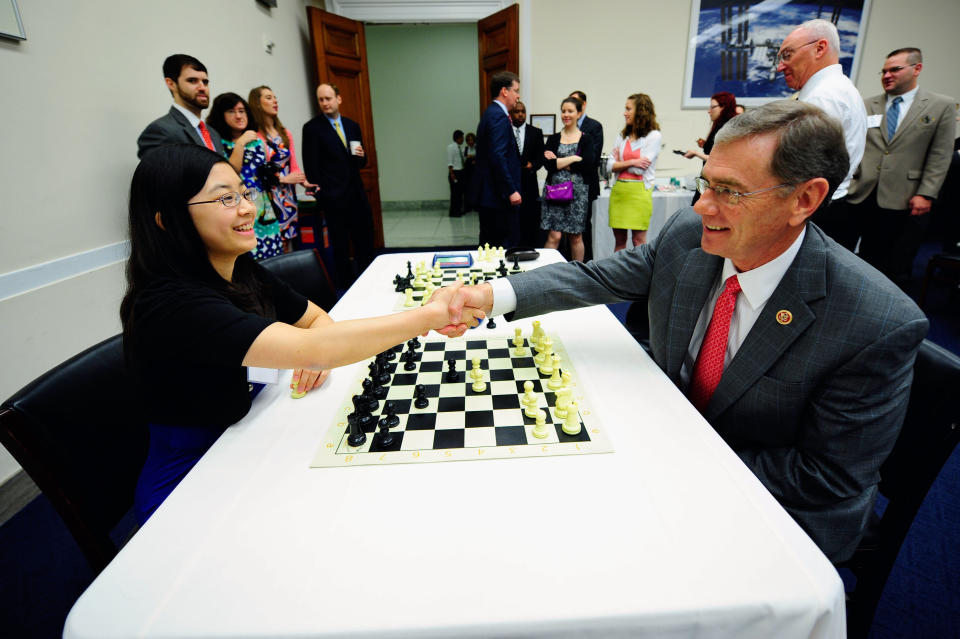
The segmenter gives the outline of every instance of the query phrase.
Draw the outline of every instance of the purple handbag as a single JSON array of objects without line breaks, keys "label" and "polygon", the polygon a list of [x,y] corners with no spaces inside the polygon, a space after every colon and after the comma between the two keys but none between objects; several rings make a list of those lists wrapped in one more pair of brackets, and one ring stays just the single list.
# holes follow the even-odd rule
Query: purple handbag
[{"label": "purple handbag", "polygon": [[544,200],[555,202],[568,202],[572,201],[574,197],[573,184],[572,180],[567,180],[555,185],[545,185],[544,196]]}]

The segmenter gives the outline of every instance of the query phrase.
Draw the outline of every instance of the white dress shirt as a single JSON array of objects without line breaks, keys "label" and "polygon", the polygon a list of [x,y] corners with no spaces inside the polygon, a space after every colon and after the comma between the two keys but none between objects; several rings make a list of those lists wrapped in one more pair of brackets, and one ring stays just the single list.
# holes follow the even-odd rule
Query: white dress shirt
[{"label": "white dress shirt", "polygon": [[518,148],[522,156],[525,136],[526,123],[525,122],[518,127],[513,127],[514,131],[514,135],[517,140]]},{"label": "white dress shirt", "polygon": [[[627,169],[630,173],[641,176],[648,190],[652,190],[654,186],[655,174],[655,167],[658,155],[662,147],[662,133],[658,130],[652,130],[644,137],[631,141],[618,135],[613,147],[618,153],[618,157],[623,158],[625,146],[629,142],[633,151],[639,148],[642,155],[650,160],[650,164],[646,171],[634,166]],[[611,173],[614,184],[616,180],[616,173],[612,169],[614,161],[612,152],[607,162],[607,171]]]},{"label": "white dress shirt", "polygon": [[448,164],[448,168],[451,167],[455,171],[461,171],[463,168],[463,152],[461,146],[455,142],[451,142],[447,148]]},{"label": "white dress shirt", "polygon": [[863,98],[850,79],[843,75],[841,64],[835,64],[826,67],[815,73],[799,91],[798,100],[818,106],[841,123],[844,132],[845,144],[849,155],[850,165],[847,175],[833,195],[834,200],[845,196],[854,172],[860,164],[864,151],[866,138],[867,116]]},{"label": "white dress shirt", "polygon": [[900,124],[902,123],[914,100],[920,87],[918,86],[913,89],[905,93],[898,96],[897,95],[887,94],[885,106],[885,112],[889,110],[891,104],[896,97],[900,97],[902,100],[899,107],[899,115],[896,127],[894,132],[899,129]]},{"label": "white dress shirt", "polygon": [[[728,278],[736,273],[741,287],[729,328],[727,348],[724,359],[724,369],[731,362],[798,253],[805,236],[805,227],[788,249],[772,260],[752,270],[738,273],[731,260],[725,258],[721,273],[701,311],[690,341],[681,371],[681,388],[685,390],[688,386],[697,356],[718,299]],[[493,292],[493,307],[490,316],[495,317],[514,311],[517,305],[516,294],[508,278],[497,278],[490,282]]]}]

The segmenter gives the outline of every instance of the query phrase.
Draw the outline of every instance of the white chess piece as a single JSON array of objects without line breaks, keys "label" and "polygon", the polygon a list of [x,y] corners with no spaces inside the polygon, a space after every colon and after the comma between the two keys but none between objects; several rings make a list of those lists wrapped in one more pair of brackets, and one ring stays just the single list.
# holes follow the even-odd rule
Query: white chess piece
[{"label": "white chess piece", "polygon": [[567,387],[563,387],[556,392],[557,398],[554,412],[557,418],[564,419],[567,417],[569,405],[571,404],[572,389]]},{"label": "white chess piece", "polygon": [[524,407],[524,414],[530,418],[535,418],[536,414],[538,401],[536,396],[533,392],[533,382],[528,380],[529,381],[524,382],[524,393],[522,397],[521,402]]},{"label": "white chess piece", "polygon": [[524,357],[528,355],[528,350],[523,345],[524,341],[522,337],[520,328],[515,328],[515,336],[512,342],[515,348],[511,354],[515,357]]},{"label": "white chess piece", "polygon": [[551,355],[552,365],[552,374],[550,379],[547,383],[548,388],[555,391],[563,387],[563,382],[561,377],[560,364],[560,357],[556,354]]},{"label": "white chess piece", "polygon": [[552,354],[552,338],[545,336],[541,339],[539,351],[534,360],[542,373],[548,375],[552,373],[552,368],[549,366],[550,358]]},{"label": "white chess piece", "polygon": [[487,386],[483,379],[483,373],[481,367],[481,363],[479,358],[472,358],[472,369],[469,376],[474,380],[472,386],[472,390],[477,393],[481,393],[485,391]]},{"label": "white chess piece", "polygon": [[406,288],[404,292],[405,294],[404,307],[412,307],[416,304],[413,298],[413,294],[414,292],[413,288]]},{"label": "white chess piece", "polygon": [[534,437],[539,439],[543,439],[547,437],[549,433],[546,423],[546,414],[544,410],[538,410],[535,419],[536,420],[535,425],[531,432]]},{"label": "white chess piece", "polygon": [[581,430],[581,425],[578,413],[578,408],[575,401],[571,401],[567,409],[567,415],[564,420],[562,427],[563,432],[568,435],[574,436],[579,434]]}]

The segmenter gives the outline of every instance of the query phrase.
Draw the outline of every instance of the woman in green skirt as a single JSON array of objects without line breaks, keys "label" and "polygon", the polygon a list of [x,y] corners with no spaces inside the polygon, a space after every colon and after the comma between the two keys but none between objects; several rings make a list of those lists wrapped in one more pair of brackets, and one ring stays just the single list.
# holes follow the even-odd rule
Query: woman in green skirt
[{"label": "woman in green skirt", "polygon": [[615,235],[615,252],[626,248],[627,230],[632,229],[632,246],[644,244],[652,210],[652,196],[655,173],[654,169],[662,138],[651,98],[647,94],[637,93],[627,97],[624,114],[625,126],[617,138],[610,156],[610,170],[615,182],[611,191],[609,207],[609,223]]}]

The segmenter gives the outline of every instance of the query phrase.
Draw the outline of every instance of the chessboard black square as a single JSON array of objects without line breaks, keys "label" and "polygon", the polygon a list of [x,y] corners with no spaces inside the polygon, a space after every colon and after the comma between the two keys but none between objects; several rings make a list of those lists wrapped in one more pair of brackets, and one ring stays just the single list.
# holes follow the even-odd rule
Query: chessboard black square
[{"label": "chessboard black square", "polygon": [[485,340],[468,340],[466,343],[466,350],[486,350],[487,346],[485,345],[487,344]]},{"label": "chessboard black square", "polygon": [[[524,413],[522,414],[524,425],[533,425],[537,422],[534,418],[530,418]],[[545,413],[545,423],[553,423],[551,412],[548,410],[539,409]]]},{"label": "chessboard black square", "polygon": [[519,397],[515,395],[494,395],[492,399],[492,404],[494,409],[517,409],[521,407]]},{"label": "chessboard black square", "polygon": [[549,407],[555,407],[556,403],[557,397],[555,393],[547,390],[544,394],[546,400]]},{"label": "chessboard black square", "polygon": [[511,364],[513,368],[535,368],[536,365],[532,357],[511,357]]},{"label": "chessboard black square", "polygon": [[464,448],[465,432],[461,429],[446,429],[435,431],[433,448],[436,449]]},{"label": "chessboard black square", "polygon": [[391,432],[392,440],[389,446],[383,445],[383,435],[378,431],[373,437],[371,444],[370,453],[399,451],[401,448],[403,436],[403,432]]},{"label": "chessboard black square", "polygon": [[494,426],[493,410],[485,410],[483,411],[467,411],[465,414],[465,427],[490,427]]},{"label": "chessboard black square", "polygon": [[[390,399],[389,401],[393,403],[395,410],[397,414],[406,414],[410,412],[412,404],[412,399]],[[385,404],[382,411],[384,415],[386,412],[386,408]]]},{"label": "chessboard black square", "polygon": [[494,348],[489,350],[488,357],[492,359],[505,359],[510,357],[509,349],[505,348]]},{"label": "chessboard black square", "polygon": [[417,375],[415,372],[398,373],[394,375],[390,383],[391,386],[412,385],[416,384]]},{"label": "chessboard black square", "polygon": [[510,381],[515,380],[515,375],[513,369],[498,369],[490,372],[490,381]]},{"label": "chessboard black square", "polygon": [[429,351],[444,351],[446,342],[439,341],[437,342],[427,342],[424,346],[424,350]]},{"label": "chessboard black square", "polygon": [[562,422],[557,422],[555,426],[558,437],[560,443],[579,442],[584,442],[591,441],[586,427],[582,426],[580,432],[576,435],[571,436],[563,432],[562,427]]},{"label": "chessboard black square", "polygon": [[457,361],[466,360],[466,350],[451,350],[444,353],[444,360],[453,359]]},{"label": "chessboard black square", "polygon": [[525,382],[528,381],[532,382],[533,387],[532,390],[537,393],[543,392],[543,388],[539,380],[516,380],[517,392],[521,394],[525,392],[524,387]]},{"label": "chessboard black square", "polygon": [[463,412],[465,409],[465,397],[443,397],[438,399],[438,412]]},{"label": "chessboard black square", "polygon": [[499,427],[495,429],[496,445],[500,446],[527,445],[527,440],[525,430],[523,426],[510,426],[508,427]]},{"label": "chessboard black square", "polygon": [[472,389],[472,382],[467,382],[465,386],[465,391],[468,396],[487,396],[491,395],[491,389],[488,384],[483,391],[477,392]]},{"label": "chessboard black square", "polygon": [[440,361],[429,361],[421,363],[420,368],[420,372],[440,372],[444,370],[444,362]]},{"label": "chessboard black square", "polygon": [[406,430],[431,430],[435,428],[436,422],[436,413],[415,413],[408,415],[405,427]]}]

